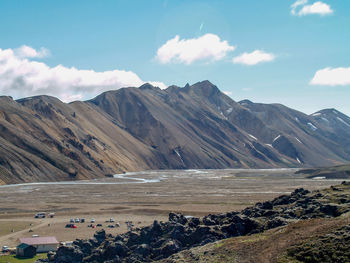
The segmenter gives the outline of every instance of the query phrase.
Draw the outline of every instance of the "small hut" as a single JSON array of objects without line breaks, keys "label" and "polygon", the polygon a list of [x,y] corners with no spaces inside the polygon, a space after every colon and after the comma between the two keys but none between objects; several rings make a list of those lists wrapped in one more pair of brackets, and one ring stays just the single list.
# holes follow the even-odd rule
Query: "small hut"
[{"label": "small hut", "polygon": [[20,257],[31,258],[35,256],[37,252],[37,250],[34,246],[24,243],[20,243],[16,248],[16,256]]},{"label": "small hut", "polygon": [[37,250],[37,253],[42,253],[52,251],[56,251],[58,247],[59,242],[57,241],[56,237],[50,236],[48,237],[39,237],[23,238],[19,238],[20,243],[23,243],[34,246]]}]

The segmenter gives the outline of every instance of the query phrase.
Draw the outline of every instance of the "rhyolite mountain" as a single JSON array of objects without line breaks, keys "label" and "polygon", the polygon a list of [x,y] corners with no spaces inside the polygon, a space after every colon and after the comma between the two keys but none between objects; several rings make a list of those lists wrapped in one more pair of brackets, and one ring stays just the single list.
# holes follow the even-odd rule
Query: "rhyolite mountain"
[{"label": "rhyolite mountain", "polygon": [[0,97],[0,184],[41,181],[52,181],[95,178],[121,172],[154,169],[223,168],[266,168],[289,167],[308,167],[338,165],[350,161],[350,118],[334,109],[320,111],[311,115],[307,115],[279,104],[264,104],[254,103],[247,100],[236,102],[224,94],[214,85],[208,81],[182,87],[172,86],[162,90],[147,83],[138,88],[131,87],[105,92],[91,100],[65,103],[56,98],[48,96],[38,96],[16,100],[5,96]]}]

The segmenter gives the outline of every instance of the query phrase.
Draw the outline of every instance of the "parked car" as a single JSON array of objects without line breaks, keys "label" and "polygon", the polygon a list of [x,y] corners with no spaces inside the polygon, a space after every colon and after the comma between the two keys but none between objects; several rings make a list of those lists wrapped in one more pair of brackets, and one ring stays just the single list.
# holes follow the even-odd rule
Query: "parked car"
[{"label": "parked car", "polygon": [[7,246],[2,246],[2,252],[6,252],[10,251],[9,247]]},{"label": "parked car", "polygon": [[49,216],[51,218],[53,218],[55,215],[55,213],[49,213],[48,217]]},{"label": "parked car", "polygon": [[95,219],[93,217],[90,222],[93,223],[95,223]]},{"label": "parked car", "polygon": [[110,222],[115,222],[114,218],[110,218],[109,221]]},{"label": "parked car", "polygon": [[102,224],[97,224],[97,227],[102,227]]},{"label": "parked car", "polygon": [[79,217],[78,219],[77,217],[75,220],[75,223],[79,223],[80,221]]},{"label": "parked car", "polygon": [[64,227],[69,228],[76,228],[78,227],[74,224],[66,224],[66,226]]},{"label": "parked car", "polygon": [[109,228],[115,228],[115,226],[113,225],[108,225]]},{"label": "parked car", "polygon": [[80,221],[81,223],[85,223],[85,218],[81,218]]},{"label": "parked car", "polygon": [[71,218],[70,221],[70,223],[74,223],[74,219]]},{"label": "parked car", "polygon": [[73,241],[62,241],[62,243],[61,241],[59,245],[61,246],[72,247],[73,245]]},{"label": "parked car", "polygon": [[40,213],[36,213],[34,217],[37,218],[45,218],[46,217],[46,213],[44,212],[38,212]]}]

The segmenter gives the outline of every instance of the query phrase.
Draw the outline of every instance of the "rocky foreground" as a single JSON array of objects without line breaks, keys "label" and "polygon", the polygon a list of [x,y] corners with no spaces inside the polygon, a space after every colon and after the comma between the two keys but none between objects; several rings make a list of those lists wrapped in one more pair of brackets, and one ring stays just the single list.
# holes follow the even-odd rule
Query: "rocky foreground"
[{"label": "rocky foreground", "polygon": [[[303,220],[322,218],[333,218],[338,217],[350,211],[350,182],[344,182],[340,185],[324,190],[310,192],[302,188],[297,189],[289,195],[283,195],[271,201],[256,204],[241,211],[207,216],[200,218],[193,217],[189,218],[181,214],[169,213],[169,222],[160,222],[154,221],[153,225],[147,227],[139,228],[117,236],[107,235],[104,230],[97,232],[90,240],[75,240],[73,247],[60,247],[56,254],[48,254],[49,262],[64,263],[93,262],[150,262],[165,259],[179,252],[220,240],[228,238],[255,234]],[[295,253],[303,254],[302,250],[295,247]],[[290,251],[288,256],[293,256],[293,250]],[[341,230],[346,232],[350,228],[345,228]]]}]

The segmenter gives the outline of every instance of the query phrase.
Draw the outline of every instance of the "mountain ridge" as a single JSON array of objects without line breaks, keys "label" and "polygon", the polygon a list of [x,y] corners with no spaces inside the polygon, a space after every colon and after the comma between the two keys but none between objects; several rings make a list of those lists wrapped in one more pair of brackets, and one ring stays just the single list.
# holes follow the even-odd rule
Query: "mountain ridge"
[{"label": "mountain ridge", "polygon": [[65,103],[54,97],[43,95],[14,100],[10,97],[0,96],[0,184],[42,181],[89,179],[126,171],[135,171],[152,169],[237,168],[313,167],[317,166],[338,165],[350,161],[350,118],[335,109],[327,109],[308,115],[279,104],[266,104],[256,103],[246,100],[236,102],[220,91],[218,87],[206,80],[192,85],[187,84],[183,87],[171,86],[164,90],[147,83],[138,88],[132,87],[109,91],[103,93],[90,100]]}]

